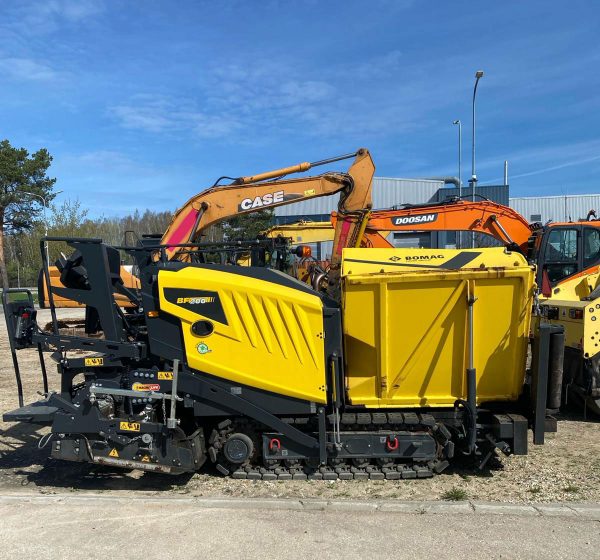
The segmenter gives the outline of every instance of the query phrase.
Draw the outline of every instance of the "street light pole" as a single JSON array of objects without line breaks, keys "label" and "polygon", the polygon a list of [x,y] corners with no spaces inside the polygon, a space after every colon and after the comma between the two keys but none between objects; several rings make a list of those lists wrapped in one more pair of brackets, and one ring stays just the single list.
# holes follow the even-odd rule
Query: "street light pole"
[{"label": "street light pole", "polygon": [[459,198],[462,197],[462,137],[462,121],[458,119],[453,121],[453,125],[458,125],[458,167],[459,189]]},{"label": "street light pole", "polygon": [[[462,197],[462,123],[460,119],[458,119],[453,121],[453,125],[458,125],[458,177],[459,179],[458,196],[460,200]],[[456,234],[456,242],[457,248],[461,248],[461,233],[459,230]]]},{"label": "street light pole", "polygon": [[[472,107],[472,175],[470,181],[472,189],[472,199],[475,200],[475,194],[477,181],[475,160],[476,140],[476,94],[479,81],[484,74],[483,70],[478,70],[475,75],[476,79],[473,92]],[[475,234],[473,231],[471,242],[472,248],[474,248],[475,242]]]}]

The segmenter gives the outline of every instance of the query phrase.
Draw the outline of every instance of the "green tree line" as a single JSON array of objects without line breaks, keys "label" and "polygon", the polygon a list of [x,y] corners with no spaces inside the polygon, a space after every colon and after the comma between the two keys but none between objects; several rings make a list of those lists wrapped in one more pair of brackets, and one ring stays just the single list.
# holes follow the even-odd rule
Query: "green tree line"
[{"label": "green tree line", "polygon": [[[56,237],[91,237],[100,238],[107,243],[114,245],[132,244],[143,234],[162,234],[168,226],[172,217],[172,211],[154,212],[150,210],[141,211],[137,210],[132,214],[122,217],[104,217],[92,219],[88,217],[88,211],[79,200],[69,200],[52,206],[47,211],[48,235]],[[42,265],[40,242],[45,235],[46,225],[41,215],[34,221],[30,229],[5,235],[5,254],[9,283],[11,287],[22,286],[32,287],[37,285],[37,278]],[[49,254],[51,265],[63,253],[68,255],[73,251],[66,243],[52,242],[49,245]]]},{"label": "green tree line", "polygon": [[[40,241],[47,234],[51,237],[72,237],[99,238],[110,245],[134,245],[143,234],[164,234],[173,216],[172,208],[163,211],[137,210],[124,217],[109,217],[91,218],[85,205],[78,200],[67,200],[58,204],[51,204],[57,194],[54,189],[57,179],[47,176],[53,158],[44,147],[31,155],[26,148],[14,148],[7,139],[0,142],[0,280],[3,287],[35,287],[42,264]],[[261,211],[241,216],[235,216],[203,232],[201,241],[216,242],[226,239],[252,239],[271,225],[273,217],[272,211]],[[52,242],[48,245],[50,265],[54,263],[62,253],[68,256],[73,250],[64,242]]]},{"label": "green tree line", "polygon": [[[79,200],[68,200],[52,206],[47,212],[48,237],[74,237],[99,238],[110,245],[132,245],[144,234],[164,234],[174,214],[170,211],[157,212],[147,209],[143,211],[135,210],[133,214],[122,217],[104,217],[92,219],[88,217],[89,212]],[[30,229],[5,235],[5,256],[10,287],[35,287],[42,264],[40,242],[45,235],[46,225],[41,214],[32,224]],[[264,211],[236,217],[208,229],[202,236],[202,240],[208,242],[217,242],[226,239],[252,239],[272,224],[272,212]],[[50,242],[49,247],[50,264],[54,263],[62,253],[69,255],[73,250],[64,242]]]}]

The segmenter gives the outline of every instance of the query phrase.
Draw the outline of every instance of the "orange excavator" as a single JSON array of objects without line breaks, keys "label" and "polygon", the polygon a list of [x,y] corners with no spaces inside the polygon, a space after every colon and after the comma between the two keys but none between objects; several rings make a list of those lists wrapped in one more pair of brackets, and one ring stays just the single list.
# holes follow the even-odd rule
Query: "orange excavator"
[{"label": "orange excavator", "polygon": [[436,204],[408,205],[398,209],[372,211],[366,227],[364,245],[376,247],[389,247],[390,243],[386,238],[390,232],[407,231],[462,231],[482,233],[497,239],[506,245],[519,250],[527,255],[529,239],[536,228],[531,226],[520,214],[509,207],[488,200],[468,201],[457,199],[452,199]]},{"label": "orange excavator", "polygon": [[[194,196],[178,210],[160,240],[168,259],[188,260],[190,252],[186,244],[192,245],[200,243],[202,232],[211,226],[235,216],[315,198],[340,193],[334,236],[334,248],[328,281],[333,296],[336,288],[343,247],[358,247],[372,204],[372,180],[375,168],[368,149],[362,148],[353,153],[314,162],[307,162],[255,175],[236,178],[228,185],[220,186],[219,182],[228,177],[222,177],[211,187]],[[60,296],[63,276],[76,265],[77,255],[68,259],[59,259],[56,267],[50,267],[50,280],[56,294],[55,303],[57,307],[80,307],[79,303]],[[290,175],[305,172],[313,168],[348,159],[355,159],[347,172],[326,172],[320,175],[295,178],[286,178]],[[136,288],[140,285],[138,279],[121,266],[121,279],[126,288]],[[40,277],[39,294],[40,306],[44,307],[48,301],[45,281]],[[131,305],[130,301],[121,294],[115,294],[116,303],[125,307]]]},{"label": "orange excavator", "polygon": [[[547,298],[561,284],[574,277],[581,277],[596,272],[600,263],[600,220],[583,220],[576,222],[555,222],[544,225],[537,223],[531,224],[520,214],[509,207],[486,199],[471,201],[454,198],[443,202],[423,205],[408,205],[395,209],[371,211],[360,245],[366,247],[392,247],[393,243],[388,238],[391,232],[436,231],[459,231],[484,234],[494,238],[510,249],[519,251],[538,266],[537,284]],[[331,223],[335,226],[337,215],[333,213]]]},{"label": "orange excavator", "polygon": [[[484,234],[494,238],[505,245],[528,255],[530,238],[541,228],[541,224],[529,224],[525,218],[510,207],[485,199],[473,202],[454,198],[444,202],[419,205],[407,205],[396,208],[381,210],[374,210],[369,214],[361,241],[361,247],[388,248],[393,246],[388,237],[391,232],[438,231],[461,231]],[[331,223],[306,221],[272,227],[264,233],[270,237],[274,237],[278,235],[289,236],[298,244],[307,238],[312,242],[332,241],[337,219],[337,212],[331,214]]]},{"label": "orange excavator", "polygon": [[[202,232],[209,227],[230,217],[319,197],[341,193],[334,235],[334,248],[331,267],[336,268],[340,262],[342,248],[358,246],[372,205],[371,193],[374,164],[367,149],[360,149],[354,153],[311,163],[307,162],[281,169],[255,175],[236,178],[230,185],[224,186],[215,185],[193,197],[177,212],[162,238],[161,243],[167,246],[167,257],[172,258],[185,251],[170,245],[198,242]],[[346,173],[328,172],[316,176],[291,179],[282,179],[288,175],[304,172],[316,167],[354,157],[354,162]]]},{"label": "orange excavator", "polygon": [[[389,239],[391,233],[396,232],[433,231],[461,231],[484,234],[494,238],[509,248],[530,257],[529,245],[534,235],[540,230],[541,224],[530,225],[524,217],[510,207],[485,199],[470,201],[453,198],[443,202],[418,205],[407,205],[397,208],[373,211],[369,214],[360,243],[361,247],[382,248],[395,247]],[[264,233],[269,237],[291,237],[294,244],[299,244],[308,239],[312,242],[332,241],[337,226],[338,214],[334,211],[331,216],[331,226],[322,222],[303,222],[272,227]],[[305,280],[309,277],[308,269],[302,269],[302,276]]]}]

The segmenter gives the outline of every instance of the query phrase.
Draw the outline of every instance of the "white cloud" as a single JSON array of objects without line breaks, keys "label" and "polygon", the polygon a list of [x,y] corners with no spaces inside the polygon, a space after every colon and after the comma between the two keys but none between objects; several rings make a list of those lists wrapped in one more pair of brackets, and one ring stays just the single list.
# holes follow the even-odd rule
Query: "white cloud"
[{"label": "white cloud", "polygon": [[348,66],[347,70],[353,77],[353,79],[377,80],[389,78],[400,73],[402,62],[407,63],[403,59],[401,51],[397,50],[392,50],[375,56],[363,62],[353,64]]},{"label": "white cloud", "polygon": [[96,16],[104,11],[105,6],[103,0],[45,0],[34,7],[42,14],[55,16],[73,22],[78,22]]},{"label": "white cloud", "polygon": [[145,94],[136,96],[126,103],[111,107],[108,112],[125,128],[157,133],[165,133],[190,131],[199,137],[209,138],[229,136],[240,127],[240,123],[234,118],[225,113],[211,114],[198,108],[198,104],[186,99],[172,98],[166,96],[150,95]]},{"label": "white cloud", "polygon": [[47,64],[39,62],[31,58],[19,57],[5,57],[0,59],[0,71],[14,78],[21,80],[48,81],[52,81],[61,77],[61,73],[55,70]]},{"label": "white cloud", "polygon": [[86,21],[95,19],[105,11],[105,5],[104,0],[37,0],[19,2],[7,8],[0,21],[1,37],[6,41],[7,37],[12,42],[19,42],[23,48],[27,48],[28,42],[33,38],[37,39],[41,36],[56,33],[66,24],[75,24],[79,25]]},{"label": "white cloud", "polygon": [[147,104],[140,102],[136,103],[135,100],[130,104],[118,105],[110,109],[110,113],[120,121],[120,123],[124,128],[141,130],[149,132],[165,132],[178,129],[180,125],[174,115],[168,113],[165,107],[151,102]]},{"label": "white cloud", "polygon": [[76,154],[68,154],[62,157],[68,164],[76,164],[87,169],[91,168],[138,172],[148,167],[142,165],[123,153],[115,150],[97,150]]},{"label": "white cloud", "polygon": [[109,108],[109,113],[122,127],[154,133],[175,132],[188,132],[199,137],[218,138],[238,133],[237,141],[246,141],[250,138],[262,140],[271,135],[294,134],[325,137],[389,133],[393,129],[408,131],[424,124],[426,119],[415,114],[415,105],[423,105],[423,93],[419,87],[382,88],[373,86],[376,76],[393,75],[402,55],[394,50],[372,59],[363,65],[358,73],[347,72],[345,67],[332,68],[325,79],[319,75],[319,69],[299,69],[292,78],[288,75],[291,62],[283,59],[253,61],[246,64],[238,63],[214,65],[205,69],[196,80],[198,84],[196,98],[183,99],[161,95],[137,95]]}]

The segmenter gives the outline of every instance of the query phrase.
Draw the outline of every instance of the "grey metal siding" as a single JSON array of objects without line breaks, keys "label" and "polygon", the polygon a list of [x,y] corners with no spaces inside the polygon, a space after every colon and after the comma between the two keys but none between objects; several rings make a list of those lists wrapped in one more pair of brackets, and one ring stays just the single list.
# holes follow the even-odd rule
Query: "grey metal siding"
[{"label": "grey metal siding", "polygon": [[[436,194],[443,186],[443,182],[439,181],[429,180],[375,177],[373,181],[373,209],[389,208],[396,205],[421,203],[437,200]],[[292,216],[306,219],[321,215],[328,215],[337,208],[339,195],[316,198],[275,208],[275,217]]]},{"label": "grey metal siding", "polygon": [[585,219],[589,210],[593,209],[600,213],[600,194],[588,194],[584,195],[574,195],[539,197],[514,197],[510,199],[510,206],[525,217],[529,221],[541,221],[543,224],[550,220],[555,222],[564,221],[577,221],[581,219]]},{"label": "grey metal siding", "polygon": [[325,214],[310,215],[308,214],[299,214],[285,215],[283,216],[275,214],[274,219],[274,225],[281,225],[292,224],[301,221],[309,221],[324,222],[330,220],[331,213],[327,213]]},{"label": "grey metal siding", "polygon": [[388,208],[405,204],[414,204],[428,202],[432,202],[437,200],[437,193],[445,184],[441,181],[418,179],[387,178],[375,177],[373,183],[373,209],[380,209]]},{"label": "grey metal siding", "polygon": [[[481,196],[503,205],[509,205],[509,185],[487,185],[476,187],[476,200]],[[441,202],[450,197],[458,196],[459,192],[457,187],[453,187],[439,189],[437,196],[437,200]],[[462,196],[470,200],[472,189],[467,185],[462,187]]]}]

